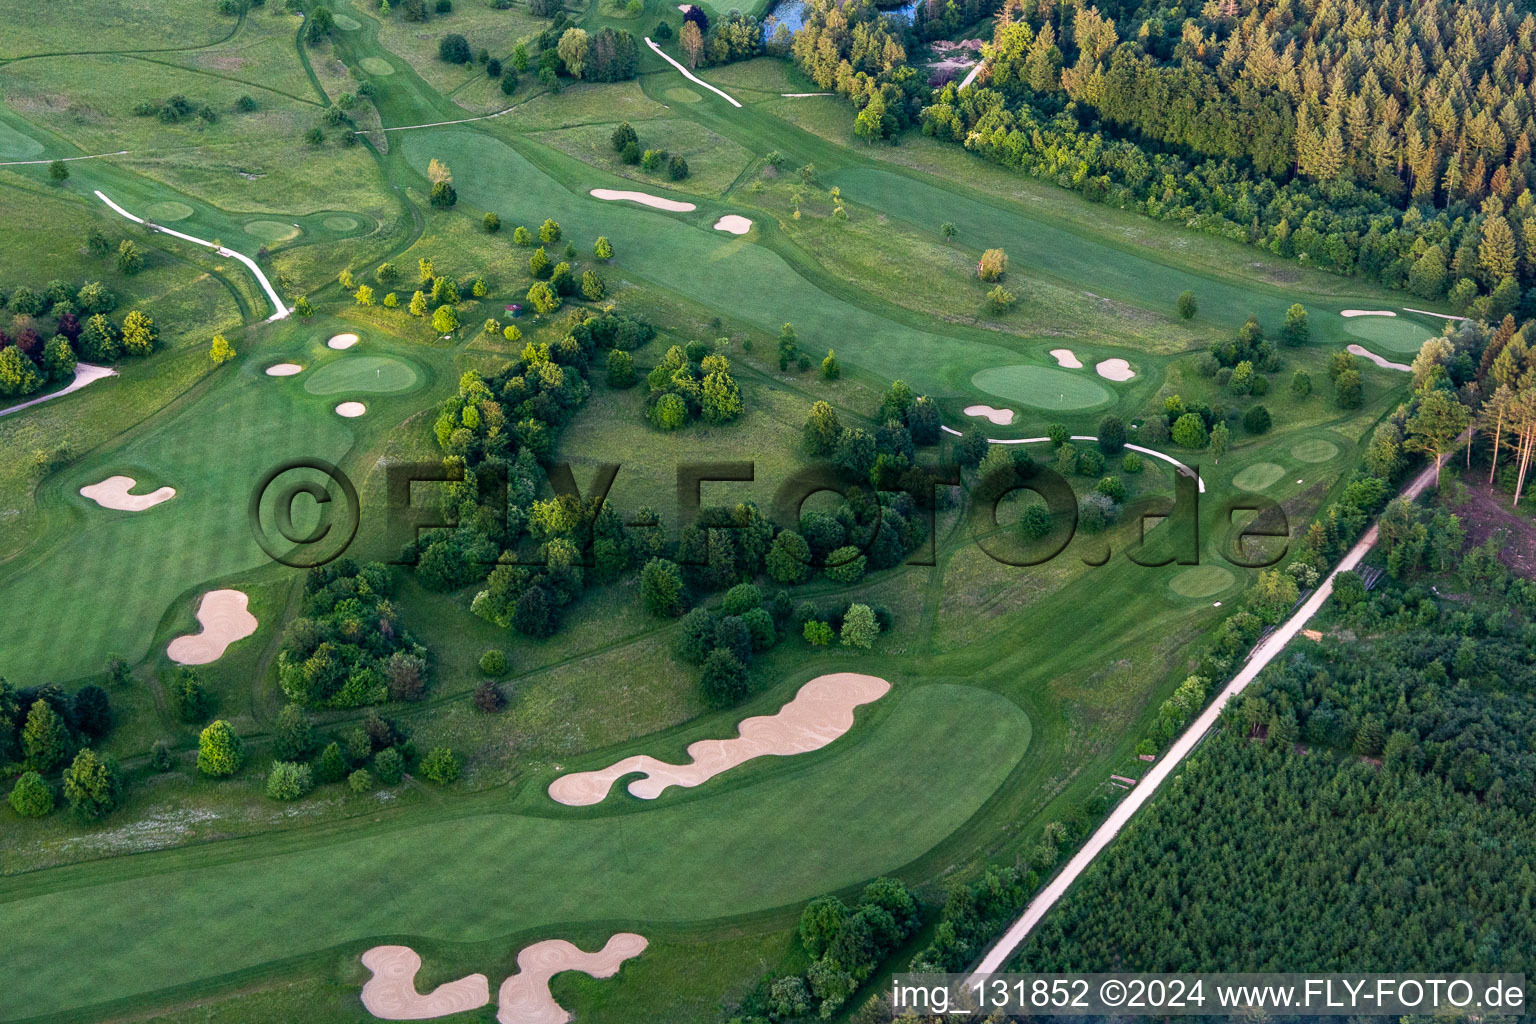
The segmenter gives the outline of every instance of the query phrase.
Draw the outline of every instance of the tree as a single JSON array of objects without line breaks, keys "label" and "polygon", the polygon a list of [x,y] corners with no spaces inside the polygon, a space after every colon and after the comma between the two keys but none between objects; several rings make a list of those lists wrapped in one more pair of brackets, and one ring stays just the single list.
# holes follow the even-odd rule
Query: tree
[{"label": "tree", "polygon": [[701,686],[705,700],[711,707],[722,708],[734,706],[746,696],[748,691],[746,667],[734,654],[723,648],[716,648],[706,657],[701,678]]},{"label": "tree", "polygon": [[462,65],[471,63],[473,59],[473,54],[464,36],[460,34],[454,33],[446,35],[440,40],[438,54],[439,60],[449,63]]},{"label": "tree", "polygon": [[1286,345],[1294,347],[1306,344],[1310,339],[1310,329],[1307,311],[1301,304],[1297,303],[1292,305],[1286,310],[1282,331],[1282,339]]},{"label": "tree", "polygon": [[9,346],[0,350],[0,396],[29,394],[42,386],[43,380],[34,363],[16,346]]},{"label": "tree", "polygon": [[697,68],[699,61],[703,54],[704,48],[703,37],[698,25],[692,21],[685,21],[682,27],[680,35],[680,45],[688,60],[689,68]]},{"label": "tree", "polygon": [[855,119],[854,134],[869,143],[884,139],[888,132],[887,120],[895,121],[889,115],[883,98],[879,92],[874,92]]},{"label": "tree", "polygon": [[604,298],[606,294],[606,285],[603,279],[592,270],[585,270],[582,275],[581,282],[581,293],[588,301],[597,302]]},{"label": "tree", "polygon": [[52,812],[55,804],[54,792],[36,771],[26,771],[18,779],[9,796],[9,802],[14,811],[23,817],[42,817]]},{"label": "tree", "polygon": [[429,201],[433,209],[446,210],[456,205],[457,199],[456,191],[452,183],[448,181],[439,181],[431,186]]},{"label": "tree", "polygon": [[526,296],[527,300],[539,314],[547,314],[556,311],[562,304],[562,300],[546,282],[536,281],[530,288]]},{"label": "tree", "polygon": [[1186,413],[1179,417],[1172,427],[1171,436],[1174,442],[1187,449],[1196,450],[1205,448],[1209,439],[1204,422],[1198,414]]},{"label": "tree", "polygon": [[1334,378],[1336,404],[1341,408],[1347,409],[1360,408],[1363,404],[1363,388],[1361,376],[1357,370],[1349,369],[1341,372]]},{"label": "tree", "polygon": [[601,261],[608,261],[612,259],[614,255],[613,249],[609,239],[605,236],[599,236],[594,243],[594,257]]},{"label": "tree", "polygon": [[674,154],[669,158],[667,171],[670,181],[680,181],[686,179],[690,172],[686,159],[682,155]]},{"label": "tree", "polygon": [[390,747],[378,752],[374,758],[374,770],[379,780],[387,785],[396,785],[404,778],[406,764],[404,756],[395,747]]},{"label": "tree", "polygon": [[551,219],[545,219],[539,230],[539,240],[547,246],[558,242],[562,236],[562,229],[558,222]]},{"label": "tree", "polygon": [[117,254],[117,267],[120,273],[129,276],[135,275],[143,268],[144,258],[141,252],[132,240],[124,239],[120,244]]},{"label": "tree", "polygon": [[301,319],[306,320],[313,316],[314,310],[306,296],[300,294],[295,303],[294,311]]},{"label": "tree", "polygon": [[450,748],[439,746],[430,750],[421,761],[421,772],[428,780],[441,785],[447,785],[458,778],[461,770],[459,761]]},{"label": "tree", "polygon": [[587,32],[579,28],[569,28],[564,31],[557,44],[557,53],[572,76],[578,79],[582,78],[590,46]]},{"label": "tree", "polygon": [[210,359],[216,366],[221,365],[233,359],[237,354],[225,337],[221,334],[216,334],[213,338],[209,353]]},{"label": "tree", "polygon": [[101,757],[88,747],[80,751],[63,774],[63,791],[72,808],[87,820],[98,820],[117,808],[120,801],[123,783],[120,769],[116,761],[109,757]]},{"label": "tree", "polygon": [[1422,393],[1416,412],[1407,420],[1404,447],[1430,455],[1436,460],[1436,485],[1439,485],[1442,459],[1464,432],[1471,421],[1471,411],[1455,399],[1453,395],[1443,390],[1435,389]]},{"label": "tree", "polygon": [[432,322],[433,330],[440,335],[448,335],[459,329],[460,323],[457,314],[453,306],[445,304],[438,307],[433,313]]},{"label": "tree", "polygon": [[228,721],[220,719],[209,724],[200,734],[197,761],[197,768],[203,774],[215,777],[230,776],[240,769],[243,758],[243,743]]},{"label": "tree", "polygon": [[1126,428],[1123,420],[1119,416],[1109,415],[1102,418],[1098,426],[1097,437],[1097,444],[1101,452],[1107,455],[1116,454],[1124,448],[1126,441]]},{"label": "tree", "polygon": [[169,699],[183,722],[194,724],[206,719],[210,708],[210,702],[195,671],[189,667],[180,668],[167,687]]},{"label": "tree", "polygon": [[978,264],[978,277],[985,282],[993,282],[1000,281],[1006,274],[1008,259],[1006,253],[999,248],[985,250]]},{"label": "tree", "polygon": [[1230,439],[1229,430],[1225,422],[1218,422],[1209,434],[1209,448],[1213,457],[1213,462],[1219,464],[1220,459],[1225,453],[1228,447]]},{"label": "tree", "polygon": [[264,791],[268,798],[278,801],[286,802],[298,799],[306,794],[313,788],[314,780],[313,771],[310,766],[289,761],[278,760],[273,762],[264,786]]},{"label": "tree", "polygon": [[610,137],[612,149],[618,153],[622,153],[626,147],[632,144],[638,144],[638,136],[634,129],[628,121],[623,121],[615,128]]},{"label": "tree", "polygon": [[1185,290],[1178,296],[1177,303],[1178,312],[1183,319],[1188,320],[1193,318],[1198,311],[1198,301],[1194,292],[1190,290]]},{"label": "tree", "polygon": [[829,349],[821,365],[821,376],[827,380],[838,380],[841,374],[840,364],[833,349]]},{"label": "tree", "polygon": [[70,739],[67,725],[47,701],[38,698],[30,708],[21,734],[23,761],[30,770],[45,774],[52,771],[66,760],[69,754]]},{"label": "tree", "polygon": [[1304,398],[1310,394],[1312,389],[1312,381],[1309,373],[1302,369],[1297,369],[1292,377],[1291,386],[1291,393],[1298,398]]},{"label": "tree", "polygon": [[62,335],[56,333],[45,346],[42,355],[42,368],[50,382],[61,383],[73,377],[77,364],[77,359],[68,339]]},{"label": "tree", "polygon": [[996,284],[986,295],[988,311],[995,315],[1000,315],[1012,307],[1016,300],[1015,296],[1000,284]]},{"label": "tree", "polygon": [[49,176],[53,183],[57,185],[61,185],[69,178],[70,173],[66,163],[62,160],[56,159],[49,164]]},{"label": "tree", "polygon": [[1272,416],[1264,405],[1256,405],[1245,413],[1242,422],[1246,432],[1255,435],[1267,432],[1272,427]]},{"label": "tree", "polygon": [[129,354],[137,356],[146,356],[152,352],[156,338],[155,326],[151,318],[139,310],[133,310],[128,313],[123,322],[121,330],[121,339],[124,350]]},{"label": "tree", "polygon": [[856,546],[843,546],[829,553],[826,559],[825,576],[834,582],[847,585],[857,583],[862,580],[866,570],[867,558]]},{"label": "tree", "polygon": [[956,233],[956,225],[952,222],[946,221],[941,224],[940,229],[941,233],[946,241],[951,241]]},{"label": "tree", "polygon": [[624,389],[633,386],[637,379],[632,356],[629,352],[618,349],[611,349],[607,358],[607,380],[610,387],[616,389]]},{"label": "tree", "polygon": [[299,761],[307,757],[314,746],[313,727],[307,714],[299,705],[290,703],[284,706],[278,716],[274,741],[274,753],[280,761]]},{"label": "tree", "polygon": [[868,605],[855,603],[850,605],[845,615],[839,638],[843,646],[865,649],[870,649],[880,633],[880,628],[873,611]]},{"label": "tree", "polygon": [[643,607],[652,614],[663,617],[676,617],[683,612],[683,586],[681,573],[677,564],[665,559],[653,558],[646,563],[641,572],[641,595]]}]

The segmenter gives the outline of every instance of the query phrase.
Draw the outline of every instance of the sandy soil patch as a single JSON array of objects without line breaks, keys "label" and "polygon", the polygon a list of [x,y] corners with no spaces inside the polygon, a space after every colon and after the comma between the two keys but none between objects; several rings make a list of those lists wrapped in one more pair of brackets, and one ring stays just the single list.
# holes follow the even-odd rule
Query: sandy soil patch
[{"label": "sandy soil patch", "polygon": [[374,974],[362,988],[361,999],[368,1012],[378,1018],[393,1020],[420,1020],[460,1013],[487,1005],[490,999],[489,982],[484,974],[475,974],[441,985],[426,995],[417,994],[414,981],[422,962],[420,956],[407,946],[384,945],[371,948],[361,956],[361,963]]},{"label": "sandy soil patch", "polygon": [[1072,369],[1081,368],[1083,364],[1071,349],[1059,348],[1050,350],[1049,354],[1056,360],[1059,366]]},{"label": "sandy soil patch", "polygon": [[995,408],[988,405],[972,405],[963,409],[966,415],[987,419],[995,425],[1008,425],[1012,423],[1014,416],[1013,410]]},{"label": "sandy soil patch", "polygon": [[355,418],[363,416],[366,411],[366,407],[362,402],[350,401],[341,403],[335,407],[335,412],[339,415],[346,418]]},{"label": "sandy soil patch", "polygon": [[549,990],[549,981],[554,975],[575,969],[595,978],[608,978],[617,973],[624,961],[640,955],[648,946],[647,938],[633,933],[619,933],[612,936],[600,951],[588,954],[566,940],[546,940],[524,948],[518,955],[519,973],[506,979],[499,989],[497,1021],[501,1024],[566,1024],[573,1016],[555,1001]]},{"label": "sandy soil patch", "polygon": [[670,200],[636,191],[599,188],[590,191],[590,196],[607,201],[630,201],[653,208],[673,212],[692,212],[697,207],[692,203]]},{"label": "sandy soil patch", "polygon": [[248,610],[248,596],[239,591],[228,588],[205,593],[195,616],[203,628],[200,633],[173,638],[167,648],[167,655],[174,662],[185,665],[198,665],[211,663],[222,657],[229,645],[253,634],[257,629],[258,621]]},{"label": "sandy soil patch", "polygon": [[721,217],[714,225],[715,230],[728,232],[737,235],[746,234],[752,227],[752,221],[745,217],[733,214]]},{"label": "sandy soil patch", "polygon": [[1383,368],[1407,372],[1412,372],[1411,365],[1390,361],[1358,344],[1347,345],[1347,351],[1363,358]]},{"label": "sandy soil patch", "polygon": [[1340,312],[1340,315],[1346,318],[1351,318],[1365,316],[1392,317],[1396,317],[1397,314],[1393,311],[1387,310],[1369,310],[1345,309]]},{"label": "sandy soil patch", "polygon": [[646,755],[630,756],[602,770],[568,774],[553,781],[548,792],[555,801],[572,806],[597,804],[606,798],[614,782],[627,774],[642,773],[647,777],[630,782],[626,790],[638,799],[655,799],[669,786],[694,787],[727,770],[760,756],[786,756],[818,750],[845,734],[853,725],[855,708],[883,697],[890,689],[888,681],[868,675],[844,672],[820,676],[806,683],[776,715],[752,717],[741,722],[735,739],[698,741],[688,746],[689,764],[675,766]]},{"label": "sandy soil patch", "polygon": [[1113,381],[1121,382],[1133,379],[1136,375],[1125,359],[1117,358],[1112,358],[1100,362],[1095,366],[1096,371],[1100,376]]},{"label": "sandy soil patch", "polygon": [[105,508],[126,511],[143,511],[169,500],[177,493],[173,487],[163,486],[148,494],[136,495],[128,493],[136,484],[136,479],[127,476],[113,475],[98,483],[80,488],[79,493]]},{"label": "sandy soil patch", "polygon": [[279,363],[270,367],[265,371],[267,375],[277,377],[283,377],[292,376],[302,372],[303,366],[293,363]]},{"label": "sandy soil patch", "polygon": [[331,337],[327,343],[328,347],[335,350],[345,350],[350,348],[357,344],[360,340],[358,335],[351,333],[342,333]]}]

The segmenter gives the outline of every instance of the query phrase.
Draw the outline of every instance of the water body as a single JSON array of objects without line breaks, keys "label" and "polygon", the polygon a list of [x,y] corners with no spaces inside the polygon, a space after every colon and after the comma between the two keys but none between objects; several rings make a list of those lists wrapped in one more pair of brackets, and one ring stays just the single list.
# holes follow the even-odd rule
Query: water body
[{"label": "water body", "polygon": [[[804,0],[782,0],[770,10],[768,17],[775,19],[776,23],[786,25],[791,32],[798,32],[805,24],[809,8]],[[882,13],[896,18],[905,23],[912,22],[916,8],[924,0],[906,0],[898,6],[882,7]]]}]

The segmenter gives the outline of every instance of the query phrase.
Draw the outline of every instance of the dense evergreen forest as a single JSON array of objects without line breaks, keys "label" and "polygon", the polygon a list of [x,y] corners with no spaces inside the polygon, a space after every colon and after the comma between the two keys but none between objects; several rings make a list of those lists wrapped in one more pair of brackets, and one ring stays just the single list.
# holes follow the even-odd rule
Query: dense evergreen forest
[{"label": "dense evergreen forest", "polygon": [[[888,140],[914,125],[1008,167],[1081,191],[1092,199],[1251,243],[1342,274],[1358,274],[1428,299],[1447,298],[1479,320],[1536,316],[1536,169],[1531,150],[1536,124],[1536,17],[1522,4],[1492,0],[1210,0],[1199,8],[1155,0],[1065,1],[928,0],[908,30],[866,0],[813,0],[811,18],[793,42],[793,58],[824,88],[835,88],[855,103],[861,137]],[[995,12],[987,65],[972,88],[931,88],[914,55],[927,39],[961,34]]]},{"label": "dense evergreen forest", "polygon": [[1224,725],[1047,918],[1020,953],[1029,970],[1396,970],[1414,968],[1527,971],[1536,965],[1536,658],[1536,588],[1500,569],[1490,546],[1465,559],[1458,594],[1437,597],[1429,584],[1390,582],[1374,594],[1348,585],[1343,608],[1335,601],[1323,642],[1301,641],[1224,715]]}]

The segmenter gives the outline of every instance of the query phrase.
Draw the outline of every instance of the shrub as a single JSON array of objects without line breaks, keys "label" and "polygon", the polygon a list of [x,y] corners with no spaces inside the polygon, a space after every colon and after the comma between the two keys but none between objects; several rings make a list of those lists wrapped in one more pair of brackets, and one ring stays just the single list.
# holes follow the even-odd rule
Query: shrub
[{"label": "shrub", "polygon": [[374,785],[374,779],[371,773],[365,769],[356,769],[347,778],[348,785],[353,793],[362,794],[371,790]]},{"label": "shrub", "polygon": [[802,637],[814,646],[828,646],[835,638],[835,633],[829,623],[812,619],[805,622],[802,629]]},{"label": "shrub", "polygon": [[1122,460],[1122,471],[1128,474],[1136,474],[1142,472],[1143,468],[1143,463],[1141,455],[1135,452],[1126,452]]},{"label": "shrub", "polygon": [[170,770],[173,766],[173,757],[168,744],[163,740],[156,740],[151,746],[150,761],[151,768],[155,771],[163,773]]},{"label": "shrub", "polygon": [[274,761],[268,774],[264,789],[267,796],[271,799],[279,801],[290,801],[298,799],[308,793],[314,786],[313,772],[310,766],[289,761]]},{"label": "shrub", "polygon": [[761,607],[762,602],[762,594],[758,587],[750,583],[742,583],[731,588],[724,597],[721,610],[723,615],[732,616],[744,615],[747,611]]},{"label": "shrub", "polygon": [[405,770],[405,759],[397,749],[390,747],[379,752],[374,758],[374,769],[380,781],[391,786],[398,784],[403,778]]},{"label": "shrub", "polygon": [[747,695],[747,675],[745,665],[730,651],[718,648],[711,652],[705,661],[701,682],[704,698],[710,706],[718,708],[730,707],[740,702]]},{"label": "shrub", "polygon": [[1245,431],[1251,434],[1261,434],[1266,432],[1271,428],[1272,418],[1266,407],[1258,405],[1247,411],[1242,420]]},{"label": "shrub", "polygon": [[508,670],[509,664],[506,654],[500,649],[490,649],[483,653],[479,661],[479,669],[488,676],[501,676]]},{"label": "shrub", "polygon": [[200,733],[197,767],[201,773],[215,777],[223,777],[231,775],[238,771],[243,759],[243,744],[230,723],[221,719],[211,723]]},{"label": "shrub", "polygon": [[438,58],[445,62],[456,64],[467,64],[472,62],[473,54],[464,36],[456,33],[444,36],[440,41]]},{"label": "shrub", "polygon": [[44,817],[54,809],[55,801],[54,792],[38,772],[28,770],[19,777],[9,796],[9,803],[15,812],[24,817]]},{"label": "shrub", "polygon": [[461,768],[459,760],[448,747],[435,747],[428,752],[421,762],[421,771],[427,779],[440,785],[449,784],[459,777]]},{"label": "shrub", "polygon": [[869,649],[879,634],[881,628],[876,621],[874,611],[867,605],[855,603],[850,605],[845,615],[840,635],[841,645],[863,649]]},{"label": "shrub", "polygon": [[836,583],[851,584],[861,581],[866,570],[867,560],[857,547],[845,546],[832,551],[828,556],[825,571],[826,577]]},{"label": "shrub", "polygon": [[476,707],[481,711],[488,714],[497,713],[504,709],[506,702],[505,695],[499,686],[493,681],[487,680],[480,683],[474,691],[473,700]]},{"label": "shrub", "polygon": [[98,819],[107,815],[119,805],[122,789],[121,771],[115,760],[109,757],[101,757],[88,747],[78,753],[70,766],[63,773],[64,794],[75,811],[87,819]]},{"label": "shrub", "polygon": [[1008,258],[1005,252],[999,248],[993,248],[985,251],[980,259],[977,272],[980,279],[987,282],[996,282],[1001,280],[1006,274]]}]

